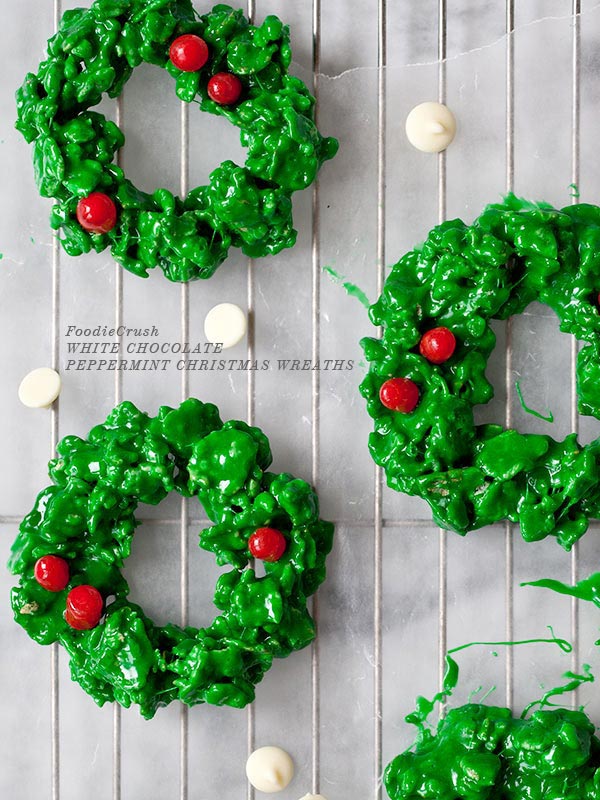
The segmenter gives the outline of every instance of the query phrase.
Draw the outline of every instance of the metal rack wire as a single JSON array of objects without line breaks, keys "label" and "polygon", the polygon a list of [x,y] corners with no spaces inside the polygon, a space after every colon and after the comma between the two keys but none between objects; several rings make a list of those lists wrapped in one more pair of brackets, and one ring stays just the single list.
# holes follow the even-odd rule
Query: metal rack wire
[{"label": "metal rack wire", "polygon": [[[52,800],[59,800],[60,796],[59,698],[59,647],[57,642],[51,645],[50,660],[51,702],[51,784]],[[51,312],[51,364],[53,369],[59,371],[60,343],[59,337],[60,311],[60,244],[57,236],[54,236],[52,242],[52,289]],[[59,419],[59,400],[52,406],[51,415],[50,448],[50,458],[54,457],[55,452],[58,441]],[[58,30],[59,24],[62,14],[62,5],[61,0],[54,0],[54,31]]]},{"label": "metal rack wire", "polygon": [[[312,192],[311,221],[312,230],[311,240],[312,306],[311,320],[312,342],[312,357],[315,361],[319,359],[320,351],[320,271],[321,267],[320,252],[320,224],[319,181],[317,176]],[[312,791],[318,794],[320,787],[320,698],[319,645],[317,636],[311,646],[311,728],[312,742],[311,757],[312,761],[311,774]],[[319,482],[320,454],[320,374],[315,370],[311,377],[311,420],[312,424],[311,445],[311,476],[313,485],[317,486]],[[312,90],[316,101],[315,118],[318,124],[319,80],[321,61],[321,0],[312,0]],[[319,620],[318,592],[313,596],[311,608],[317,632]]]},{"label": "metal rack wire", "polygon": [[[349,526],[374,526],[373,643],[373,709],[374,729],[373,798],[381,800],[383,691],[382,680],[383,580],[382,575],[384,529],[431,525],[426,519],[383,519],[383,482],[381,470],[375,467],[373,519],[346,521]],[[386,255],[386,122],[388,10],[387,0],[378,0],[377,71],[377,230],[375,260],[377,275],[377,294],[381,292],[385,277]],[[513,190],[515,168],[514,145],[515,115],[515,0],[506,0],[506,117],[505,140],[506,190]],[[580,177],[581,0],[572,0],[572,155],[571,172],[573,185],[578,186]],[[319,359],[321,307],[320,201],[318,180],[312,194],[312,235],[311,244],[312,304],[311,323],[313,360]],[[51,800],[60,800],[59,650],[55,643],[50,652],[51,705]],[[318,640],[312,645],[311,674],[312,792],[320,792],[320,662]],[[440,529],[438,552],[438,675],[441,686],[447,643],[447,536]],[[180,615],[183,626],[188,621],[189,589],[188,531],[190,525],[201,521],[191,517],[187,501],[182,499],[178,522],[180,527]],[[60,248],[55,236],[52,247],[52,298],[50,336],[53,369],[60,367]],[[513,583],[514,579],[513,533],[511,523],[505,525],[505,633],[507,640],[513,639],[514,623]],[[312,374],[311,399],[312,434],[311,439],[312,482],[318,486],[320,461],[320,375],[316,370]],[[447,83],[447,0],[438,0],[438,98],[445,103]],[[311,0],[313,91],[318,101],[321,67],[321,0]],[[113,800],[120,800],[122,795],[122,724],[120,707],[115,703],[113,714]],[[178,798],[188,800],[189,724],[187,707],[182,706],[180,712],[180,757]],[[189,183],[189,107],[182,102],[180,124],[180,192],[185,196]],[[254,316],[255,292],[252,264],[247,267],[248,359],[255,358]],[[447,196],[446,153],[438,155],[437,194],[439,222],[446,218]],[[506,331],[506,377],[507,399],[505,422],[510,427],[513,419],[509,388],[512,380],[512,327],[509,319]],[[188,285],[181,286],[180,309],[180,333],[182,342],[189,340],[190,318]],[[123,319],[123,278],[121,266],[115,265],[115,328],[119,328]],[[575,371],[577,343],[573,340],[571,356],[571,427],[577,433],[578,423]],[[513,652],[507,647],[505,659],[505,695],[507,704],[511,706],[513,695]],[[573,669],[578,667],[579,618],[577,602],[573,601],[571,607],[571,633],[574,644]],[[247,420],[252,425],[255,415],[255,376],[249,370],[247,381]],[[59,431],[59,407],[57,403],[50,414],[50,453],[54,455]],[[250,705],[247,714],[247,751],[255,747],[255,709]],[[116,370],[114,381],[114,403],[122,401],[122,374]],[[180,393],[183,400],[189,395],[189,373],[182,369]],[[578,574],[578,549],[574,548],[571,559],[571,578],[576,582]],[[62,15],[62,0],[53,0],[55,29]],[[126,107],[121,98],[117,106],[117,124],[122,124]],[[248,0],[248,13],[251,20],[258,10],[256,0]],[[313,615],[318,624],[319,604],[315,596],[312,607]],[[249,785],[246,800],[254,800],[254,790]]]},{"label": "metal rack wire", "polygon": [[[514,87],[514,43],[515,15],[514,0],[506,0],[506,119],[505,140],[506,192],[512,191],[514,183],[514,104],[515,100]],[[514,622],[513,574],[514,573],[513,556],[513,525],[507,520],[505,524],[505,599],[506,603],[505,632],[506,640],[510,642],[513,638]],[[505,424],[507,428],[512,426],[512,410],[510,386],[512,379],[512,322],[510,318],[506,321],[506,364],[505,373],[506,405]],[[507,648],[505,656],[505,701],[510,708],[513,704],[513,670],[514,660],[512,648]]]},{"label": "metal rack wire", "polygon": [[[571,110],[571,182],[573,186],[580,186],[580,119],[581,113],[580,102],[581,46],[581,0],[572,0],[572,87]],[[579,434],[579,420],[577,404],[576,373],[576,364],[578,352],[578,341],[573,337],[571,343],[570,407],[571,413],[571,428],[574,433]],[[572,670],[577,673],[579,666],[579,605],[576,599],[571,598],[571,637],[573,645],[572,662]],[[571,581],[574,585],[579,579],[579,546],[576,542],[571,554]],[[579,692],[576,688],[573,697],[573,703],[576,708],[579,701]],[[573,192],[572,203],[578,203],[577,192]]]},{"label": "metal rack wire", "polygon": [[[383,473],[381,467],[375,466],[374,473],[374,664],[374,757],[373,774],[376,800],[380,800],[382,791],[381,781],[382,763],[383,678],[382,669],[383,582],[382,577],[383,553]],[[378,15],[377,67],[378,71],[377,92],[377,189],[376,289],[378,296],[382,291],[385,278],[386,256],[385,228],[386,222],[386,116],[387,24],[387,0],[378,0]]]}]

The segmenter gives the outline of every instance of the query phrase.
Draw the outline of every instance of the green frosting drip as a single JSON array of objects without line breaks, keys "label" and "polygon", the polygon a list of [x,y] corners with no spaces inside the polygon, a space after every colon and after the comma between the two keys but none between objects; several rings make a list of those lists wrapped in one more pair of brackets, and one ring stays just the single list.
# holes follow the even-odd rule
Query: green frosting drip
[{"label": "green frosting drip", "polygon": [[391,800],[600,800],[600,740],[594,735],[595,727],[583,712],[563,709],[539,710],[527,715],[534,705],[547,705],[550,697],[571,691],[583,683],[593,681],[586,664],[583,675],[566,672],[568,682],[563,686],[547,691],[541,700],[531,703],[520,718],[514,718],[509,709],[474,703],[451,709],[432,732],[426,721],[437,703],[443,702],[457,685],[459,669],[450,654],[476,644],[512,645],[533,642],[553,642],[567,652],[572,648],[563,639],[535,639],[518,642],[472,643],[449,651],[443,690],[432,700],[418,698],[416,711],[406,717],[406,721],[418,727],[418,735],[413,746],[395,758],[385,770],[384,783]]},{"label": "green frosting drip", "polygon": [[549,589],[558,593],[574,597],[578,599],[589,601],[600,607],[600,573],[595,573],[573,585],[569,585],[554,579],[541,579],[536,581],[524,582],[520,586],[530,586]]},{"label": "green frosting drip", "polygon": [[334,282],[342,285],[348,295],[348,296],[356,298],[364,308],[369,308],[371,304],[365,292],[359,287],[353,283],[345,279],[345,276],[338,274],[333,268],[328,266],[324,266],[323,270]]},{"label": "green frosting drip", "polygon": [[[266,471],[272,459],[268,440],[259,429],[234,420],[223,423],[215,406],[189,398],[176,410],[164,405],[153,419],[127,401],[116,407],[104,423],[93,428],[86,439],[68,435],[58,443],[57,456],[48,466],[53,483],[39,493],[34,508],[22,521],[9,566],[21,578],[11,597],[15,618],[34,640],[44,645],[59,641],[68,653],[72,677],[100,704],[115,700],[127,707],[136,702],[145,717],[152,717],[157,708],[177,699],[187,704],[209,703],[242,707],[254,699],[254,688],[277,657],[284,657],[312,642],[316,631],[305,602],[325,579],[325,559],[332,546],[333,525],[320,519],[317,495],[307,483],[286,473],[276,474]],[[173,489],[185,497],[197,497],[213,525],[200,533],[199,546],[215,554],[216,563],[232,567],[218,578],[213,602],[221,612],[207,628],[154,625],[139,606],[128,601],[129,588],[121,573],[137,523],[135,513],[138,503],[158,504]],[[88,631],[73,630],[63,617],[67,592],[78,584],[93,584],[107,601],[104,618],[96,628]],[[287,538],[287,550],[277,563],[264,563],[265,575],[258,578],[251,564],[248,540],[257,527],[274,526]],[[44,554],[56,554],[68,560],[71,576],[68,588],[58,593],[47,592],[34,580],[34,562]]]},{"label": "green frosting drip", "polygon": [[515,381],[515,389],[521,406],[525,412],[543,421],[550,423],[554,423],[554,417],[551,411],[548,408],[546,416],[539,412],[531,408],[525,403],[519,381]]},{"label": "green frosting drip", "polygon": [[[526,435],[495,424],[474,425],[473,406],[489,402],[494,392],[484,373],[496,340],[489,321],[519,314],[534,300],[547,304],[559,317],[560,329],[586,342],[579,352],[577,362],[578,412],[600,418],[600,317],[597,300],[600,283],[600,207],[582,204],[557,210],[546,204],[533,204],[510,195],[502,203],[488,206],[470,227],[459,220],[450,220],[434,228],[423,245],[404,255],[392,269],[379,300],[369,309],[372,323],[383,328],[382,339],[368,338],[361,341],[371,368],[360,388],[376,426],[368,444],[374,460],[385,469],[389,487],[426,499],[438,525],[462,533],[506,519],[519,523],[524,540],[533,541],[554,535],[566,550],[586,532],[589,518],[600,516],[600,439],[582,447],[573,433],[559,443],[547,435]],[[421,401],[413,413],[405,414],[387,410],[379,401],[379,389],[386,379],[398,376],[410,378],[419,386]],[[437,326],[447,326],[457,338],[456,352],[447,362],[434,366],[418,353],[422,333]]]},{"label": "green frosting drip", "polygon": [[[16,126],[28,142],[34,142],[35,177],[41,196],[55,198],[50,225],[60,231],[64,250],[73,256],[110,247],[113,258],[133,273],[147,278],[148,270],[159,266],[169,280],[182,281],[210,277],[226,257],[231,245],[253,258],[275,253],[295,243],[291,199],[293,192],[311,185],[322,163],[336,154],[338,141],[321,137],[314,119],[314,99],[302,81],[288,74],[291,57],[289,30],[276,16],[268,16],[260,27],[249,24],[242,11],[218,4],[209,13],[199,17],[188,0],[96,0],[90,7],[65,11],[57,34],[48,41],[48,58],[40,64],[37,75],[29,73],[17,94],[18,119]],[[175,79],[177,97],[186,102],[198,102],[202,110],[224,117],[240,129],[241,143],[248,151],[244,168],[226,160],[211,175],[208,185],[193,189],[184,200],[161,188],[149,195],[135,187],[112,160],[125,140],[119,128],[101,114],[89,110],[106,96],[118,97],[134,68],[143,62],[166,68]],[[119,212],[116,228],[106,234],[88,234],[75,219],[78,199],[99,190],[115,198]],[[188,32],[202,37],[210,48],[209,62],[198,72],[180,72],[169,60],[169,46],[175,38]],[[236,73],[244,87],[241,101],[233,106],[219,106],[207,96],[207,84],[211,75],[223,71]]]}]

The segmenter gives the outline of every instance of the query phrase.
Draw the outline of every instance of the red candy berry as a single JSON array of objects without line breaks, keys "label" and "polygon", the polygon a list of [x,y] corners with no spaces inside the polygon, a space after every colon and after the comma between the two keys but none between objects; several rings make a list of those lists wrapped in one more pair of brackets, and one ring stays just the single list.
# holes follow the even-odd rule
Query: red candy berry
[{"label": "red candy berry", "polygon": [[419,347],[420,353],[430,362],[434,364],[440,364],[445,362],[453,355],[456,345],[456,340],[454,335],[447,327],[438,327],[428,331],[422,336]]},{"label": "red candy berry", "polygon": [[414,410],[419,401],[419,390],[416,384],[412,380],[400,377],[387,380],[381,387],[379,395],[382,404],[387,408],[391,410],[403,413],[408,413]]},{"label": "red candy berry", "polygon": [[68,624],[73,628],[77,630],[88,630],[94,628],[99,622],[103,612],[103,599],[100,593],[95,587],[88,585],[80,585],[72,589],[67,596],[65,618]]},{"label": "red candy berry", "polygon": [[255,558],[272,563],[278,561],[284,553],[287,545],[285,537],[279,530],[268,527],[260,527],[249,538],[248,546],[251,553]]},{"label": "red candy berry", "polygon": [[209,56],[209,50],[205,41],[196,35],[190,34],[185,34],[175,39],[171,44],[169,53],[171,62],[180,70],[186,72],[194,72],[199,70],[207,63]]},{"label": "red candy berry", "polygon": [[242,92],[242,84],[238,77],[230,73],[222,72],[216,74],[210,78],[207,89],[209,97],[215,102],[221,105],[232,105],[238,101]]},{"label": "red candy berry", "polygon": [[117,216],[117,210],[114,202],[108,195],[99,192],[95,192],[79,200],[77,207],[77,219],[81,226],[87,231],[94,233],[107,233],[115,227]]},{"label": "red candy berry", "polygon": [[34,576],[39,585],[43,588],[51,592],[60,592],[68,585],[69,579],[69,567],[67,563],[63,558],[53,555],[47,555],[39,558],[36,563],[34,569]]}]

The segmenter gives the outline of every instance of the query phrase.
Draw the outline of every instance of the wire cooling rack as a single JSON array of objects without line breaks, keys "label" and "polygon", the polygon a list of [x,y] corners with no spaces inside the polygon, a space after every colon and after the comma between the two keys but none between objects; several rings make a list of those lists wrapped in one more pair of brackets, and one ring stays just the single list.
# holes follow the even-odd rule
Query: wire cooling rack
[{"label": "wire cooling rack", "polygon": [[[45,462],[65,433],[84,433],[125,397],[149,411],[192,395],[218,403],[225,417],[242,417],[266,429],[276,457],[275,467],[312,479],[319,489],[324,515],[337,521],[336,545],[329,563],[329,578],[312,605],[320,635],[313,647],[273,666],[248,711],[170,706],[149,723],[117,706],[100,709],[69,679],[65,656],[55,647],[39,648],[12,622],[6,600],[0,613],[3,648],[0,661],[4,724],[0,736],[0,795],[18,798],[120,798],[253,800],[243,774],[246,754],[259,744],[281,744],[295,756],[298,774],[281,800],[321,791],[329,800],[382,798],[381,769],[412,737],[403,721],[417,694],[433,695],[442,680],[445,648],[466,642],[545,636],[548,623],[575,644],[570,657],[541,644],[515,649],[486,646],[464,653],[458,702],[479,687],[497,686],[495,701],[519,709],[566,669],[594,659],[595,609],[517,586],[522,580],[548,576],[571,581],[595,571],[597,524],[569,557],[553,541],[525,546],[509,524],[460,538],[435,529],[424,504],[388,491],[365,451],[370,423],[356,390],[364,371],[357,339],[372,333],[362,307],[322,276],[328,264],[376,298],[384,282],[386,267],[448,215],[471,219],[506,190],[564,205],[578,199],[596,202],[600,7],[584,0],[395,3],[375,0],[248,0],[248,15],[258,20],[274,12],[292,25],[295,71],[314,87],[322,132],[341,138],[340,154],[322,171],[319,183],[294,201],[299,244],[290,252],[252,264],[234,255],[208,283],[174,287],[155,274],[146,283],[124,272],[105,254],[70,259],[62,253],[47,226],[48,206],[33,189],[29,149],[12,130],[15,88],[42,57],[46,40],[71,2],[22,0],[16,8],[2,7],[4,67],[1,100],[2,149],[5,180],[0,231],[3,259],[0,353],[6,378],[0,400],[4,451],[0,516],[4,556],[37,491],[45,484]],[[203,316],[215,301],[235,301],[249,310],[248,348],[231,352],[237,359],[336,358],[354,361],[354,370],[294,372],[232,370],[226,373],[69,371],[68,325],[157,325],[165,341],[202,341]],[[225,156],[242,157],[234,131],[176,101],[169,77],[141,66],[116,104],[102,104],[128,134],[119,162],[144,189],[165,185],[184,194]],[[574,367],[577,343],[558,333],[555,318],[543,307],[535,306],[497,330],[499,343],[489,365],[497,397],[483,413],[522,430],[548,432],[560,438],[573,429],[586,441],[596,436],[595,423],[577,416]],[[133,594],[160,621],[207,624],[216,569],[205,555],[195,559],[197,530],[203,523],[194,504],[169,497],[158,509],[146,508],[127,571]],[[404,141],[403,122],[413,104],[436,97],[456,110],[460,131],[448,154],[419,155]],[[49,413],[22,409],[14,398],[20,376],[44,363],[64,373],[60,403]],[[553,408],[554,427],[525,415],[515,399],[514,380],[519,377],[529,405]],[[600,720],[593,686],[572,701],[586,703],[593,718]],[[4,573],[0,581],[4,599],[13,580]]]}]

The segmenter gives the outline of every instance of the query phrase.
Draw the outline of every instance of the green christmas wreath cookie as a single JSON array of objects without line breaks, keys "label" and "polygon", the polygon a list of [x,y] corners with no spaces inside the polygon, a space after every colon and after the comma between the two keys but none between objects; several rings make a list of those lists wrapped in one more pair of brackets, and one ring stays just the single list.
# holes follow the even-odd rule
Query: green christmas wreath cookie
[{"label": "green christmas wreath cookie", "polygon": [[[90,8],[65,11],[57,34],[48,42],[48,54],[36,74],[28,74],[17,94],[18,120],[15,126],[34,147],[35,178],[41,195],[55,200],[50,219],[67,253],[74,256],[110,247],[113,258],[134,274],[146,277],[149,269],[159,266],[169,280],[180,281],[211,277],[233,245],[252,258],[275,253],[294,244],[291,195],[312,184],[322,163],[336,154],[337,140],[321,137],[314,120],[314,99],[303,82],[287,73],[291,60],[288,28],[275,16],[268,16],[260,27],[250,25],[242,12],[220,4],[200,17],[188,0],[96,0]],[[186,102],[197,102],[203,111],[222,116],[239,128],[247,156],[244,168],[226,160],[212,172],[208,185],[195,188],[182,200],[163,188],[150,195],[137,189],[113,161],[125,139],[117,125],[91,109],[105,96],[117,98],[135,67],[144,62],[166,68],[175,79],[177,97]]]},{"label": "green christmas wreath cookie", "polygon": [[382,339],[368,338],[361,343],[371,368],[360,388],[376,426],[368,444],[374,460],[385,469],[389,487],[426,499],[439,526],[462,533],[505,519],[520,523],[521,533],[528,542],[554,535],[567,551],[585,533],[590,518],[600,517],[600,438],[583,447],[572,434],[559,442],[546,435],[525,435],[497,424],[474,425],[473,408],[490,400],[494,392],[484,373],[496,340],[489,321],[519,314],[534,300],[548,305],[559,317],[560,330],[586,343],[579,351],[577,362],[578,412],[600,418],[600,316],[598,306],[600,283],[600,207],[582,204],[557,210],[546,204],[533,204],[509,195],[502,204],[489,205],[470,227],[459,220],[446,221],[432,230],[424,244],[403,256],[392,268],[380,299],[369,309],[372,322],[383,327]]},{"label": "green christmas wreath cookie", "polygon": [[558,709],[536,711],[528,719],[514,718],[509,709],[471,703],[451,710],[440,721],[435,732],[423,727],[413,747],[395,758],[387,767],[383,778],[390,800],[526,800],[600,800],[600,741],[595,734],[595,726],[582,711]]},{"label": "green christmas wreath cookie", "polygon": [[476,645],[509,646],[536,643],[554,643],[565,653],[572,653],[572,644],[551,634],[553,639],[534,639],[515,642],[474,642],[449,650],[446,655],[446,670],[441,691],[431,700],[419,696],[414,711],[405,718],[406,722],[416,727],[418,732],[414,744],[392,760],[385,770],[383,780],[390,800],[600,800],[600,741],[595,735],[595,727],[584,712],[561,708],[550,699],[567,693],[595,680],[587,664],[580,675],[569,670],[564,675],[566,684],[546,689],[542,697],[529,704],[519,718],[514,717],[510,709],[470,702],[465,705],[452,708],[443,714],[435,730],[428,719],[435,707],[449,700],[458,682],[460,669],[452,654]]},{"label": "green christmas wreath cookie", "polygon": [[[333,525],[320,519],[316,494],[307,483],[286,473],[276,474],[266,471],[272,459],[268,440],[261,431],[240,421],[222,422],[216,407],[190,398],[177,409],[162,406],[154,419],[127,402],[116,407],[104,423],[93,428],[86,439],[66,435],[57,446],[57,457],[48,464],[53,483],[41,491],[31,512],[24,518],[12,550],[10,569],[21,578],[11,597],[16,621],[41,645],[59,641],[68,653],[72,678],[99,704],[115,700],[126,707],[137,703],[144,717],[152,717],[157,708],[177,699],[190,706],[201,702],[242,707],[254,699],[254,689],[274,660],[310,644],[316,632],[305,601],[325,579],[325,559],[332,546]],[[121,573],[137,523],[135,514],[138,503],[158,504],[173,489],[185,497],[197,497],[213,525],[200,533],[200,546],[214,553],[218,565],[231,567],[218,578],[213,602],[220,612],[207,629],[154,624],[139,606],[128,600],[129,588]],[[252,557],[264,561],[264,576],[258,577],[252,565]]]}]

